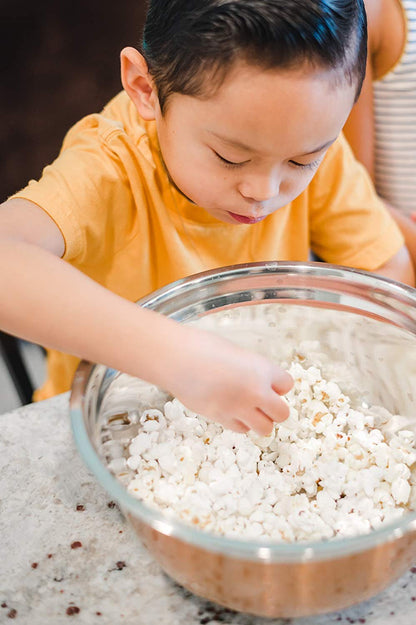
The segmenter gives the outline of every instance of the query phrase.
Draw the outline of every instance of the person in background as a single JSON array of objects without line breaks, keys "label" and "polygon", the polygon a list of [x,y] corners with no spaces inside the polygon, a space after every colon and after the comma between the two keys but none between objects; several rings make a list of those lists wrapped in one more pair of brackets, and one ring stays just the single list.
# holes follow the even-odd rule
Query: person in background
[{"label": "person in background", "polygon": [[344,132],[356,156],[366,167],[372,178],[378,193],[386,202],[403,233],[414,264],[416,267],[416,224],[412,220],[416,214],[416,0],[365,0],[368,23],[368,64],[361,94],[344,128]]},{"label": "person in background", "polygon": [[36,396],[37,400],[68,390],[79,358],[101,363],[156,384],[179,398],[187,407],[236,431],[269,434],[275,422],[288,417],[288,408],[282,396],[292,387],[292,378],[274,362],[208,332],[181,324],[133,303],[147,293],[190,274],[231,264],[273,260],[307,260],[310,246],[323,260],[372,271],[413,285],[415,276],[399,230],[376,194],[367,173],[355,159],[341,131],[361,88],[366,62],[366,21],[363,0],[151,0],[140,50],[128,46],[121,52],[121,76],[124,89],[98,114],[89,115],[69,130],[58,158],[44,170],[40,181],[32,181],[0,207],[0,325],[4,330],[48,347],[48,380]]}]

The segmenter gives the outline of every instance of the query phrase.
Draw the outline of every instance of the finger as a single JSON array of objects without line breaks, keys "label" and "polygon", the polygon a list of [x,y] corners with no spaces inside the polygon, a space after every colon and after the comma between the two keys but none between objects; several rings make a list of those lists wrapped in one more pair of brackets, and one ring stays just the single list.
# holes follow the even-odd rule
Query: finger
[{"label": "finger", "polygon": [[255,431],[258,434],[262,436],[269,436],[273,429],[274,422],[270,419],[268,415],[258,408],[255,408],[255,416],[251,423],[251,429]]},{"label": "finger", "polygon": [[291,375],[286,371],[276,367],[276,371],[273,377],[272,386],[273,390],[277,393],[281,395],[285,394],[294,386],[294,381]]},{"label": "finger", "polygon": [[264,414],[268,416],[272,421],[279,422],[285,421],[290,415],[290,409],[286,401],[279,396],[276,392],[270,392],[263,400],[261,404],[261,409]]},{"label": "finger", "polygon": [[233,420],[230,425],[229,428],[235,432],[240,433],[247,433],[250,429],[250,427],[246,425],[246,424],[239,420]]}]

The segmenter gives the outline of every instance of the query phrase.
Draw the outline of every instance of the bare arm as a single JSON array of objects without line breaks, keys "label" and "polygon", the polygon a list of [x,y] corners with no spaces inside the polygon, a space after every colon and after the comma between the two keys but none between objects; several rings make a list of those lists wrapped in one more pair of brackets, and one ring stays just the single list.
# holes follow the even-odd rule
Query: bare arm
[{"label": "bare arm", "polygon": [[64,240],[57,226],[39,207],[25,200],[12,200],[0,206],[0,268],[0,291],[4,294],[0,311],[0,326],[6,331],[43,345],[118,369],[156,384],[173,393],[190,408],[233,429],[244,431],[251,428],[262,434],[270,432],[273,420],[280,421],[288,416],[288,408],[278,394],[287,392],[293,383],[290,376],[262,356],[242,349],[212,334],[181,325],[157,313],[141,308],[104,288],[61,259],[64,252]]},{"label": "bare arm", "polygon": [[404,214],[396,209],[392,206],[387,203],[386,204],[391,214],[395,220],[401,231],[404,237],[406,246],[410,256],[414,268],[416,268],[416,222],[412,220]]},{"label": "bare arm", "polygon": [[372,72],[371,62],[367,62],[366,74],[359,99],[355,104],[345,125],[343,131],[353,151],[356,158],[365,166],[371,177],[374,181],[374,124],[373,101]]},{"label": "bare arm", "polygon": [[[383,35],[390,16],[391,3],[385,3],[381,0],[364,0],[368,19],[368,59],[365,78],[361,94],[350,115],[344,127],[344,133],[351,146],[356,157],[366,168],[374,183],[374,152],[375,130],[373,103],[373,90],[374,68],[376,61],[382,47]],[[398,225],[404,237],[414,269],[416,267],[416,224],[402,213],[386,202],[384,202]],[[414,280],[409,282],[410,275],[403,269],[404,255],[401,253],[398,260],[392,259],[394,270],[406,276],[405,282],[414,286]],[[387,263],[387,274],[391,277],[390,263]]]},{"label": "bare arm", "polygon": [[365,78],[362,87],[361,93],[358,100],[355,104],[344,127],[344,133],[351,146],[356,157],[367,169],[372,179],[374,180],[374,121],[373,98],[374,60],[378,52],[380,41],[380,22],[382,14],[382,0],[365,0],[365,6],[367,15],[368,27],[368,52]]},{"label": "bare arm", "polygon": [[396,280],[413,287],[415,286],[415,274],[411,260],[407,249],[404,245],[390,260],[379,268],[374,273]]}]

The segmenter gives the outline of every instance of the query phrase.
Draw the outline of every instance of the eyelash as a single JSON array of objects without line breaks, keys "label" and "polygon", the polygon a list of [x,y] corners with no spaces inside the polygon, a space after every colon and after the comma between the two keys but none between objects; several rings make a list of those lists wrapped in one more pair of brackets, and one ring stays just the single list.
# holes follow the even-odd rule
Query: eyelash
[{"label": "eyelash", "polygon": [[318,159],[310,163],[306,164],[297,163],[297,162],[292,160],[290,161],[289,162],[298,168],[305,169],[313,169],[319,164],[320,160],[321,159]]},{"label": "eyelash", "polygon": [[[250,161],[236,162],[229,161],[216,152],[214,150],[214,153],[217,157],[223,164],[225,166],[229,168],[238,168]],[[319,164],[320,160],[320,158],[308,164],[302,164],[292,160],[288,162],[300,169],[314,169]]]},{"label": "eyelash", "polygon": [[229,161],[216,152],[214,150],[214,153],[217,157],[226,167],[231,168],[238,168],[247,163],[248,161],[239,162],[237,163]]}]

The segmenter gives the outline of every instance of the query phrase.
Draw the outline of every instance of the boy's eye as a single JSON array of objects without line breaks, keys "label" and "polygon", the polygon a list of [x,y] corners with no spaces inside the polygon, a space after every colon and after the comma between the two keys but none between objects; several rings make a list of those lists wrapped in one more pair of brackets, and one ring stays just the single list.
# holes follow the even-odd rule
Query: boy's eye
[{"label": "boy's eye", "polygon": [[241,166],[248,162],[249,161],[236,162],[230,161],[221,156],[221,155],[214,150],[214,154],[216,155],[219,160],[227,166],[236,168]]},{"label": "boy's eye", "polygon": [[319,164],[321,159],[318,159],[308,164],[304,164],[294,161],[295,160],[290,160],[289,163],[296,166],[296,167],[304,169],[312,169],[316,168],[318,164]]}]

